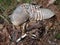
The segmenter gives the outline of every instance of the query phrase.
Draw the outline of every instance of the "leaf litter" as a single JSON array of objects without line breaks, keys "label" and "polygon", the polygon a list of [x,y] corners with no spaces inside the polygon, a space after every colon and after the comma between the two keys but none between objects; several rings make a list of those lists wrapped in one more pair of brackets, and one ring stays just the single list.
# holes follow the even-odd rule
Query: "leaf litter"
[{"label": "leaf litter", "polygon": [[[57,6],[53,4],[50,5],[50,6],[46,7],[46,5],[44,5],[47,2],[43,1],[41,2],[40,0],[37,0],[37,2],[36,3],[38,3],[38,6],[39,4],[42,4],[44,8],[48,8],[52,10],[57,14],[51,18],[50,19],[42,20],[42,21],[37,21],[35,22],[36,21],[28,22],[24,30],[22,29],[22,25],[21,26],[15,26],[11,24],[7,24],[7,22],[4,21],[3,23],[1,23],[1,25],[0,25],[1,27],[0,27],[0,45],[60,45],[60,40],[58,39],[57,38],[60,38],[58,36],[60,32],[60,10],[57,8]],[[24,34],[27,34],[27,36],[26,36],[20,40],[20,41],[16,42],[17,39],[21,38],[21,36],[23,36]],[[55,37],[57,35],[57,38]],[[42,2],[44,3],[42,4]],[[7,13],[8,15],[9,13]],[[53,7],[55,7],[53,8]],[[39,3],[38,2],[39,2]],[[58,34],[58,35],[57,35]]]}]

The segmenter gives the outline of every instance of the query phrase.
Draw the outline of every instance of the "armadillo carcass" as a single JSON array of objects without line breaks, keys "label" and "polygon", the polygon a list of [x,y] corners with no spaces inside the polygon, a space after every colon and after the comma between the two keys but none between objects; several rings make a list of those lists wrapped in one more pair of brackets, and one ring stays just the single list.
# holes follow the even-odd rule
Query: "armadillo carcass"
[{"label": "armadillo carcass", "polygon": [[10,17],[11,21],[13,24],[14,25],[19,25],[25,22],[27,22],[25,21],[29,18],[30,21],[31,19],[34,20],[39,20],[48,19],[55,15],[55,13],[49,9],[41,8],[40,9],[38,5],[34,5],[26,3],[27,4],[23,3],[25,4],[22,4],[16,8],[12,14],[13,15],[8,16]]}]

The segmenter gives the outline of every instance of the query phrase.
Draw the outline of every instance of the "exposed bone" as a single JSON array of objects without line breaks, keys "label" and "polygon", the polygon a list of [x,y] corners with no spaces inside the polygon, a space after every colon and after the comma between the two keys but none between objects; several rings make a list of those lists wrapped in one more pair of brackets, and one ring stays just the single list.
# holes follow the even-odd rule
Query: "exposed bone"
[{"label": "exposed bone", "polygon": [[16,42],[19,42],[21,39],[26,37],[27,35],[28,34],[24,34],[24,35],[17,39]]}]

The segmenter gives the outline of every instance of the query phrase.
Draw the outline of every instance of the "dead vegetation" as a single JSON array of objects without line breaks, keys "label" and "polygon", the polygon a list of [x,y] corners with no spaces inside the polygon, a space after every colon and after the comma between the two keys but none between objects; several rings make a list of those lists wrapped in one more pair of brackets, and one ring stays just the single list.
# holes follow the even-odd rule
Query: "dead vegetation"
[{"label": "dead vegetation", "polygon": [[[2,17],[0,16],[0,45],[60,45],[60,9],[59,9],[59,6],[60,4],[57,4],[57,2],[54,3],[54,4],[52,4],[49,7],[46,7],[47,4],[48,2],[47,0],[45,1],[44,0],[35,0],[35,1],[32,1],[32,3],[35,3],[39,5],[39,4],[42,4],[42,7],[44,7],[44,8],[48,8],[52,10],[57,14],[55,16],[49,19],[35,22],[35,21],[29,22],[27,23],[27,25],[26,25],[24,30],[22,29],[22,25],[18,27],[13,26],[14,25],[9,22],[9,20],[7,16],[10,15],[16,7],[16,6],[24,2],[23,1],[22,2],[18,2],[15,0],[14,1],[11,0],[11,2],[10,2],[11,4],[7,5],[7,3],[4,1],[5,2],[4,4],[3,2],[0,4],[0,15],[2,15]],[[21,39],[19,42],[16,42],[16,40],[26,33],[28,34],[27,36]],[[5,6],[5,4],[8,6]],[[7,23],[7,21],[10,23]],[[33,36],[34,34],[35,36]],[[4,17],[4,18],[1,18]],[[7,19],[5,20],[5,19]],[[56,3],[56,4],[55,3]],[[5,7],[4,7],[5,6]]]}]

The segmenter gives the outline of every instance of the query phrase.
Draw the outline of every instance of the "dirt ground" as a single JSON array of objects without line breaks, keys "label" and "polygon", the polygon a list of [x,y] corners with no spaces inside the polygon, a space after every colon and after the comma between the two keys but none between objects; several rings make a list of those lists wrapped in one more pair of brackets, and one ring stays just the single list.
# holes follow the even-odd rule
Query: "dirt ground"
[{"label": "dirt ground", "polygon": [[[12,26],[14,25],[10,23],[9,24],[7,20],[0,18],[0,45],[60,45],[60,9],[58,4],[57,3],[55,4],[56,3],[49,5],[51,6],[46,7],[48,6],[46,6],[48,2],[47,0],[46,1],[42,0],[35,0],[33,1],[32,2],[32,3],[36,3],[38,5],[42,4],[42,7],[45,8],[49,8],[50,9],[56,13],[55,16],[52,17],[52,18],[40,21],[36,21],[38,22],[34,21],[28,22],[27,23],[24,29],[22,29],[22,25],[17,27],[16,26]],[[19,3],[21,2],[17,3],[15,1],[15,5],[12,5],[15,7],[10,6],[12,7],[7,8],[4,12],[0,11],[0,14],[10,15],[13,11],[13,10],[16,6],[17,5],[21,4],[23,2]],[[18,42],[15,41],[20,37],[25,34],[25,33],[29,34]],[[36,36],[31,36],[34,35]],[[13,2],[14,2],[14,1],[13,0]]]}]

